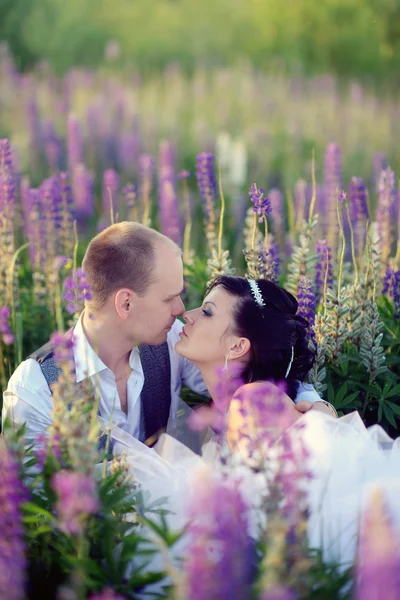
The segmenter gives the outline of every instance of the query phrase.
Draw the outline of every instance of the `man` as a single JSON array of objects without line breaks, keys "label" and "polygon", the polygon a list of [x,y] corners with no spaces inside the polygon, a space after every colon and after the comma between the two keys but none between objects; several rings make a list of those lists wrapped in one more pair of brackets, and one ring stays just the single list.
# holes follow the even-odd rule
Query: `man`
[{"label": "man", "polygon": [[[154,230],[134,222],[122,222],[109,227],[96,236],[89,244],[82,263],[91,289],[92,299],[88,301],[74,329],[74,355],[76,383],[88,378],[100,395],[99,414],[107,423],[111,419],[128,433],[143,441],[153,438],[166,427],[168,418],[176,415],[182,383],[199,394],[208,394],[198,369],[186,359],[175,353],[174,348],[183,325],[175,318],[185,312],[181,297],[184,285],[181,250],[171,240]],[[20,364],[11,377],[4,395],[3,420],[7,417],[15,424],[26,423],[26,436],[33,441],[51,425],[53,404],[49,385],[57,379],[53,354],[48,345]],[[304,412],[320,399],[313,388],[303,388],[297,398],[299,410]],[[329,412],[329,407],[318,401],[318,408]]]}]

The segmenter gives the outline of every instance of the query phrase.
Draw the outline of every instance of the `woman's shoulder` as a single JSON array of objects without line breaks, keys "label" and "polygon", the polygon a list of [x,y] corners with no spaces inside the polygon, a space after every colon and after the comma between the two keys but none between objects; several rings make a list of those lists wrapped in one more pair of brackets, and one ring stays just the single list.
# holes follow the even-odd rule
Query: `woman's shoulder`
[{"label": "woman's shoulder", "polygon": [[292,405],[293,402],[285,391],[284,385],[277,384],[271,381],[263,380],[256,381],[244,384],[237,389],[233,397],[235,399],[245,399],[255,395],[259,398],[263,397],[267,400],[268,399],[275,401],[281,398],[284,402],[289,401]]}]

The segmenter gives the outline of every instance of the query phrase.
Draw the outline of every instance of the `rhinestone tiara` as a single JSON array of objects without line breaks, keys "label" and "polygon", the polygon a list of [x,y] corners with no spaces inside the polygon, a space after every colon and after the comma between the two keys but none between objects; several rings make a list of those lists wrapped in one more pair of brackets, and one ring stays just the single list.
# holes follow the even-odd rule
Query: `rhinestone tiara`
[{"label": "rhinestone tiara", "polygon": [[248,281],[251,289],[251,292],[254,297],[256,302],[260,307],[264,307],[265,305],[260,289],[255,279],[249,279]]}]

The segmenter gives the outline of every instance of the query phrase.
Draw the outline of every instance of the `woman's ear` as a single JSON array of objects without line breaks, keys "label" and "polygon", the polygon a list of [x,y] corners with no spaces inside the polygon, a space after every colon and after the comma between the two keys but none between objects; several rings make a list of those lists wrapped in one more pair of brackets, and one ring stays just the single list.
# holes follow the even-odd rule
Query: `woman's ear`
[{"label": "woman's ear", "polygon": [[237,337],[235,336],[232,341],[232,345],[230,346],[229,353],[229,358],[232,360],[241,358],[248,354],[251,348],[251,344],[248,338],[242,337]]},{"label": "woman's ear", "polygon": [[118,314],[124,321],[127,318],[132,310],[134,297],[131,290],[125,288],[117,291],[115,295],[115,307]]}]

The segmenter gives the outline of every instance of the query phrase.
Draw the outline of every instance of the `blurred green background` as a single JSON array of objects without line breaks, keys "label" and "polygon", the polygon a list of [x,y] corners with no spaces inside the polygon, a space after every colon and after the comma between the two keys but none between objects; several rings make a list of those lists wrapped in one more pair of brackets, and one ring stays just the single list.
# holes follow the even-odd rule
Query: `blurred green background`
[{"label": "blurred green background", "polygon": [[194,65],[213,66],[231,65],[246,57],[255,67],[267,70],[276,69],[305,74],[327,72],[348,78],[356,78],[372,84],[398,85],[400,78],[400,0],[129,0],[0,0],[0,39],[8,42],[19,68],[26,69],[38,61],[47,60],[59,74],[72,66],[95,66],[103,60],[105,50],[109,58],[121,66],[133,64],[142,70],[159,69],[173,61],[190,70]]}]

